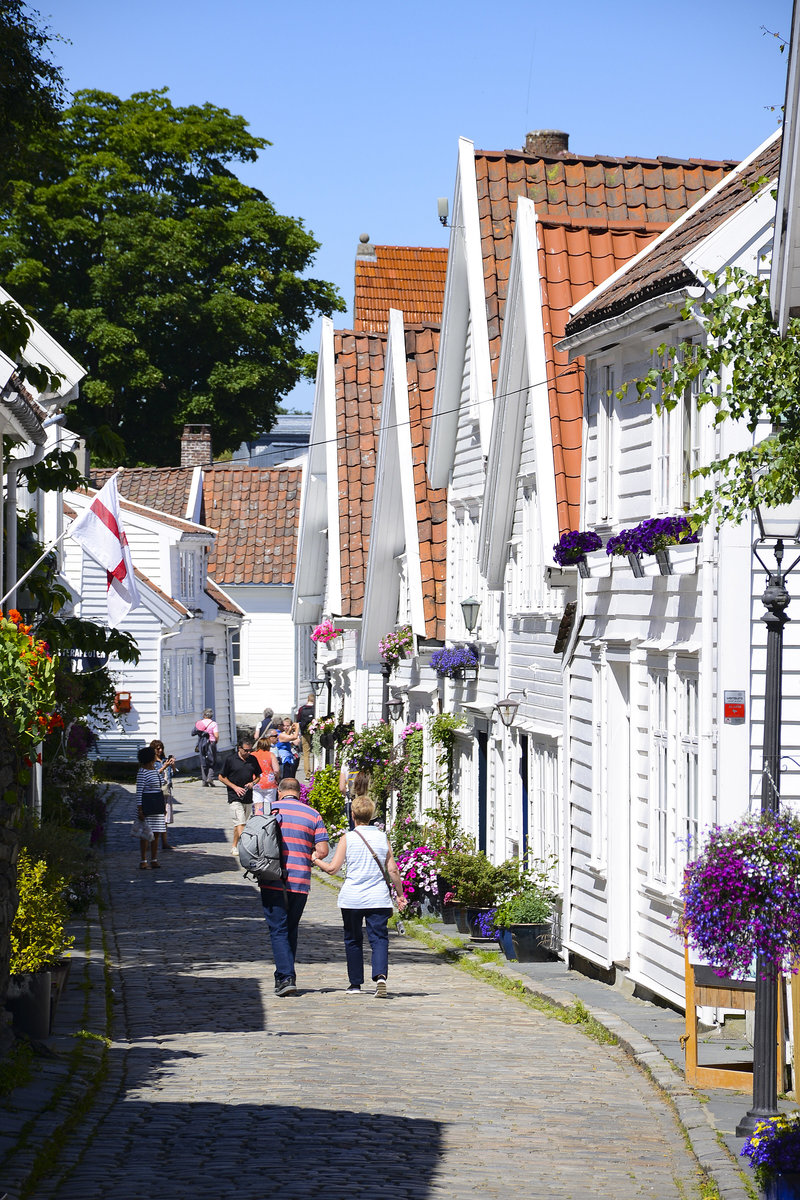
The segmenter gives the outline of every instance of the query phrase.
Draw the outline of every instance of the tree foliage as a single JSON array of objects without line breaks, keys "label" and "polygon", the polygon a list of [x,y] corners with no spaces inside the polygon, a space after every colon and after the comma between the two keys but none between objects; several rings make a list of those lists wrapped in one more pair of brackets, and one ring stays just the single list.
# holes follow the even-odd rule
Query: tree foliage
[{"label": "tree foliage", "polygon": [[163,89],[122,98],[100,91],[78,92],[54,131],[42,130],[33,140],[26,170],[14,181],[12,197],[1,212],[0,273],[10,291],[89,369],[80,401],[68,418],[101,458],[119,455],[109,431],[123,439],[126,463],[170,464],[177,460],[179,432],[184,423],[211,423],[217,453],[270,428],[278,404],[304,372],[307,358],[298,342],[318,313],[329,314],[344,307],[333,285],[305,275],[319,246],[300,220],[280,215],[264,194],[238,180],[229,164],[252,162],[268,143],[248,131],[245,119],[210,104],[174,107]]},{"label": "tree foliage", "polygon": [[1,0],[0,5],[0,45],[2,49],[2,61],[0,65],[0,192],[4,191],[19,169],[33,135],[56,122],[64,99],[64,83],[60,69],[51,59],[49,49],[53,37],[36,10],[29,9],[23,0]]},{"label": "tree foliage", "polygon": [[[676,346],[660,345],[652,352],[657,362],[642,379],[633,381],[640,396],[672,409],[681,401],[687,390],[696,385],[698,407],[713,404],[715,426],[731,420],[743,422],[752,435],[761,427],[772,432],[752,445],[729,453],[697,470],[696,474],[709,480],[709,487],[696,503],[697,524],[712,517],[718,522],[739,522],[759,504],[770,506],[786,504],[800,492],[800,318],[790,318],[787,336],[782,340],[771,316],[768,277],[757,277],[740,268],[727,268],[719,274],[708,273],[706,296],[699,303],[690,297],[681,311],[682,320],[700,323],[705,335],[701,345],[688,338]],[[621,399],[629,384],[616,393]]]}]

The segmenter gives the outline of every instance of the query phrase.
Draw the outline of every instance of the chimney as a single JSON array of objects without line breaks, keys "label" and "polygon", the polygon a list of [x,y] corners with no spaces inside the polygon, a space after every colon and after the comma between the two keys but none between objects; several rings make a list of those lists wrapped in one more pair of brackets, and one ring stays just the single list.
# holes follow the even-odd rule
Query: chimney
[{"label": "chimney", "polygon": [[182,467],[207,466],[211,465],[213,461],[211,437],[211,427],[207,425],[185,425],[181,437],[181,460],[180,464]]},{"label": "chimney", "polygon": [[356,261],[369,262],[376,263],[376,253],[374,245],[371,244],[369,234],[363,232],[360,236],[356,254]]},{"label": "chimney", "polygon": [[568,152],[569,134],[559,130],[546,129],[532,131],[527,133],[524,147],[525,153],[538,157],[557,158],[565,156]]}]

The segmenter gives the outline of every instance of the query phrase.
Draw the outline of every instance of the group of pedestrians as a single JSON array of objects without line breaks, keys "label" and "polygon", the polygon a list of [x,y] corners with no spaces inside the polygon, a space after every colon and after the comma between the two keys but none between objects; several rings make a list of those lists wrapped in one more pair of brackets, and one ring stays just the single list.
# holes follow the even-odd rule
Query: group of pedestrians
[{"label": "group of pedestrians", "polygon": [[[218,777],[225,786],[234,829],[232,852],[238,856],[238,843],[251,811],[276,812],[280,825],[282,849],[282,882],[259,885],[260,897],[272,949],[276,997],[297,994],[296,963],[299,928],[310,890],[312,864],[329,875],[345,867],[347,876],[337,899],[342,915],[349,995],[360,994],[364,984],[363,936],[365,927],[372,954],[372,977],[377,997],[387,996],[388,956],[388,920],[393,910],[392,889],[401,910],[406,906],[402,882],[385,832],[370,824],[375,814],[375,805],[368,794],[368,778],[362,775],[353,780],[352,825],[341,837],[331,858],[329,836],[320,813],[300,798],[300,785],[293,773],[281,775],[276,750],[282,733],[269,727],[253,748],[253,739],[240,737],[235,752],[226,756]],[[137,783],[137,819],[134,827],[140,831],[141,869],[158,868],[159,837],[166,836],[166,791],[161,780],[175,769],[173,757],[167,757],[160,742],[140,750]]]}]

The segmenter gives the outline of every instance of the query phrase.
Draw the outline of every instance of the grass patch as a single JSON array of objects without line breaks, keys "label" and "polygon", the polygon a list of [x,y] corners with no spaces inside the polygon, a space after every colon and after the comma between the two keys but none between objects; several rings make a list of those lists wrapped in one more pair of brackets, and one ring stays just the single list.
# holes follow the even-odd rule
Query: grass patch
[{"label": "grass patch", "polygon": [[31,1081],[34,1052],[29,1042],[16,1041],[12,1047],[8,1055],[0,1064],[0,1096],[7,1096],[17,1088],[27,1085]]},{"label": "grass patch", "polygon": [[566,1009],[528,990],[521,979],[512,979],[485,968],[490,964],[498,962],[498,956],[488,951],[478,951],[465,955],[463,941],[431,934],[429,930],[415,920],[406,923],[409,934],[438,953],[443,960],[502,991],[544,1015],[565,1024],[577,1026],[592,1040],[599,1044],[613,1046],[618,1045],[618,1039],[592,1016],[581,1001],[577,1000]]}]

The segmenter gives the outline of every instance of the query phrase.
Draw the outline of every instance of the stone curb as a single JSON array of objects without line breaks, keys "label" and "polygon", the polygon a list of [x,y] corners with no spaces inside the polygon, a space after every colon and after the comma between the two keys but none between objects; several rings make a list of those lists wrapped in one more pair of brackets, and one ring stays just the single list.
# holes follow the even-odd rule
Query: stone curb
[{"label": "stone curb", "polygon": [[[718,1188],[721,1200],[751,1200],[752,1193],[747,1190],[728,1151],[718,1140],[718,1130],[708,1106],[701,1103],[675,1067],[650,1040],[620,1017],[580,1000],[593,1019],[616,1038],[622,1051],[647,1074],[673,1107],[700,1166]],[[497,974],[514,983],[522,983],[524,990],[531,995],[565,1010],[570,1009],[580,998],[568,990],[552,989],[537,985],[505,963],[496,964],[480,963],[482,970],[489,974]],[[452,944],[437,931],[426,928],[426,936],[435,940],[443,950],[454,950]],[[456,953],[472,952],[466,943],[462,952],[456,949]]]}]

